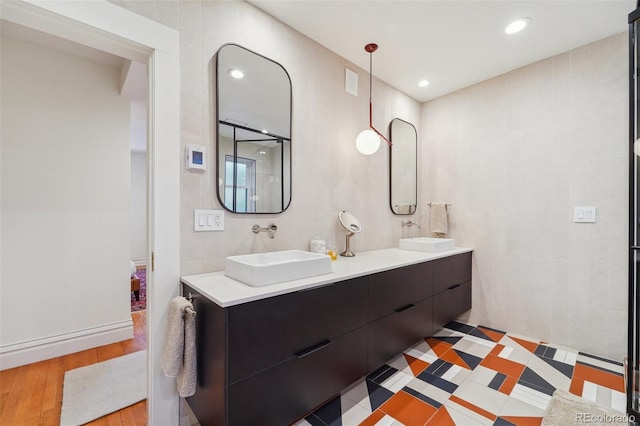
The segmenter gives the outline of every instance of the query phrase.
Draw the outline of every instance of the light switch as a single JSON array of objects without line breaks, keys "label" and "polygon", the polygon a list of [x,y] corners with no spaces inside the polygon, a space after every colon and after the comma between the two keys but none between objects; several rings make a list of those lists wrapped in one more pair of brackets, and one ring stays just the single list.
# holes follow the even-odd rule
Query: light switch
[{"label": "light switch", "polygon": [[596,206],[574,206],[574,223],[596,223]]},{"label": "light switch", "polygon": [[200,232],[201,231],[220,231],[224,230],[224,212],[221,210],[204,210],[196,209],[194,212],[194,231]]}]

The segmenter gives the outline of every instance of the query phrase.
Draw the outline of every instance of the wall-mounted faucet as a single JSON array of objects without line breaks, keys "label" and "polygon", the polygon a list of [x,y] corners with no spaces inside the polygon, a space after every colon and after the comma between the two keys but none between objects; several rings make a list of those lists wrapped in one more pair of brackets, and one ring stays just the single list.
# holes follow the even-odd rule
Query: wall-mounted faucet
[{"label": "wall-mounted faucet", "polygon": [[402,228],[407,227],[416,226],[420,229],[421,229],[420,225],[410,220],[406,222],[401,222],[401,224]]},{"label": "wall-mounted faucet", "polygon": [[263,232],[267,232],[269,233],[269,237],[270,239],[274,239],[275,233],[278,229],[276,225],[272,223],[265,228],[263,228],[258,225],[257,224],[252,227],[252,232],[258,234],[256,233]]}]

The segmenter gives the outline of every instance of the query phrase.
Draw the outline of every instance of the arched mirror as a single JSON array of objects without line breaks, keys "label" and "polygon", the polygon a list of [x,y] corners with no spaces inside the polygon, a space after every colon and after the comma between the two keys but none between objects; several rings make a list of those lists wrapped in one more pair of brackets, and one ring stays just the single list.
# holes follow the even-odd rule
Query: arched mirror
[{"label": "arched mirror", "polygon": [[409,215],[415,213],[417,206],[417,133],[415,128],[412,124],[398,118],[394,118],[390,124],[390,138],[392,145],[390,148],[390,206],[393,213],[399,215]]},{"label": "arched mirror", "polygon": [[280,64],[235,44],[225,44],[218,50],[216,62],[217,76],[217,143],[216,156],[218,175],[217,190],[218,198],[225,209],[235,213],[280,213],[289,206],[291,199],[291,117],[292,95],[291,83],[288,73]]}]

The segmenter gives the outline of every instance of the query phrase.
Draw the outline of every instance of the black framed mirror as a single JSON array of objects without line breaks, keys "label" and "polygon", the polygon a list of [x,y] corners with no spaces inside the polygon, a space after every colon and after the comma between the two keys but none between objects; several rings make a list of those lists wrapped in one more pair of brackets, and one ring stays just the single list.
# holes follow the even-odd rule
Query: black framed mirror
[{"label": "black framed mirror", "polygon": [[417,132],[414,126],[410,123],[395,117],[390,124],[390,138],[392,145],[390,148],[390,207],[393,213],[397,215],[410,215],[416,212],[417,206]]},{"label": "black framed mirror", "polygon": [[216,160],[217,168],[217,193],[219,201],[225,209],[234,213],[279,213],[285,211],[291,201],[291,136],[292,94],[291,81],[286,69],[276,62],[236,44],[225,44],[218,50],[216,58],[217,128]]}]

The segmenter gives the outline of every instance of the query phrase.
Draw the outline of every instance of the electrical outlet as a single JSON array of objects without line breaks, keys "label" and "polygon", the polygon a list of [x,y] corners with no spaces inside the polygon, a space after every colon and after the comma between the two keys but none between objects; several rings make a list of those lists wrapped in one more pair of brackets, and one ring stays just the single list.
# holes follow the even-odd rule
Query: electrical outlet
[{"label": "electrical outlet", "polygon": [[194,231],[198,232],[205,231],[220,231],[224,230],[224,212],[221,210],[206,210],[196,209],[194,212]]}]

